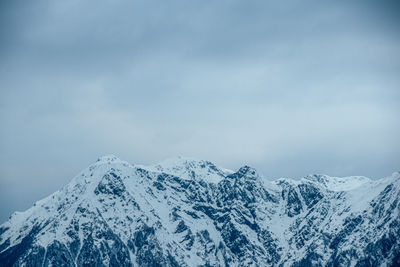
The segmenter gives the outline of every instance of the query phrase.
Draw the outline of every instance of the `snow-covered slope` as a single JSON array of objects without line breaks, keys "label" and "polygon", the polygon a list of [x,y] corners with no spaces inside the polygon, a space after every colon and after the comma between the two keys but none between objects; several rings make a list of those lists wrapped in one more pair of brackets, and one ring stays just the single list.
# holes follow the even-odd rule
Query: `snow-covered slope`
[{"label": "snow-covered slope", "polygon": [[150,166],[132,165],[113,156],[105,156],[89,167],[58,191],[38,202],[27,211],[14,213],[7,222],[0,226],[0,266],[213,266],[400,266],[400,173],[395,173],[389,177],[378,180],[371,180],[365,177],[352,177],[338,178],[321,175],[306,176],[300,180],[280,179],[271,182],[264,179],[252,168],[245,166],[235,172],[218,167],[210,162],[188,158],[175,158]]},{"label": "snow-covered slope", "polygon": [[325,175],[310,175],[303,178],[308,180],[313,181],[322,185],[328,190],[335,191],[349,191],[357,188],[364,185],[373,182],[369,178],[361,176],[355,176],[339,178],[340,177],[332,177]]}]

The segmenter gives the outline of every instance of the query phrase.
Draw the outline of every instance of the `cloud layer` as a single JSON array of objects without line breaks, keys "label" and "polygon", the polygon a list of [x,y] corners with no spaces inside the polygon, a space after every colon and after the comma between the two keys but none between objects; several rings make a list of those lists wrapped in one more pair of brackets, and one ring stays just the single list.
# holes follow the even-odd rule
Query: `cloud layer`
[{"label": "cloud layer", "polygon": [[251,164],[268,178],[287,176],[296,178],[311,173],[325,173],[338,176],[365,175],[374,178],[386,176],[399,169],[400,157],[399,94],[400,64],[398,4],[394,0],[379,4],[367,1],[351,2],[292,1],[283,3],[272,1],[139,1],[37,1],[31,2],[5,1],[0,8],[0,207],[0,221],[4,220],[12,211],[26,209],[36,200],[56,190],[100,155],[112,153],[133,163],[149,164],[172,156],[181,155],[207,159],[228,168],[236,169],[245,164]]}]

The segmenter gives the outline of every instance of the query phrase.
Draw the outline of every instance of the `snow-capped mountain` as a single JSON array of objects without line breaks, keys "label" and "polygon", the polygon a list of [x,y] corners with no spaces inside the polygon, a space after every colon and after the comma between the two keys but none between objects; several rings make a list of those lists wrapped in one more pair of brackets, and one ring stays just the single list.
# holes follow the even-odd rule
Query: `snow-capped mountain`
[{"label": "snow-capped mountain", "polygon": [[236,172],[217,167],[211,162],[186,158],[175,158],[150,166],[132,165],[113,156],[106,156],[101,158],[77,176],[68,184],[48,197],[35,203],[33,207],[24,212],[16,212],[0,228],[0,266],[400,266],[400,176],[398,172],[389,177],[378,180],[371,180],[365,177],[351,177],[339,178],[322,175],[310,175],[299,180],[281,179],[273,181],[266,180],[250,167],[244,166]]}]

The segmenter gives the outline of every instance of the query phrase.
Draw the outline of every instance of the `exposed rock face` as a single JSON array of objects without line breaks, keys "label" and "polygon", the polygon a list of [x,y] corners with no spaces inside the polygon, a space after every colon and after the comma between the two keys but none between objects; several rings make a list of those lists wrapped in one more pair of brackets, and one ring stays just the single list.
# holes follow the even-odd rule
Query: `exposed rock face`
[{"label": "exposed rock face", "polygon": [[400,174],[396,173],[387,178],[376,180],[360,177],[335,178],[322,175],[308,176],[300,180],[280,179],[271,182],[264,179],[252,168],[245,166],[234,172],[219,168],[210,162],[183,158],[171,159],[154,166],[133,166],[112,156],[106,156],[85,170],[62,189],[35,204],[31,209],[21,213],[14,213],[8,221],[0,226],[0,266],[382,266],[400,266]]}]

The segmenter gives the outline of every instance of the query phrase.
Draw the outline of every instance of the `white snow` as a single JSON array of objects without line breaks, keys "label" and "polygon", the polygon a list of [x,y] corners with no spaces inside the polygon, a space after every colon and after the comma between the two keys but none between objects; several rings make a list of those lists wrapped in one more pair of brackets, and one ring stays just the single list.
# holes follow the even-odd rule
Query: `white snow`
[{"label": "white snow", "polygon": [[[193,235],[207,229],[216,247],[222,240],[221,235],[214,224],[205,214],[199,212],[201,219],[194,219],[183,211],[194,211],[187,195],[190,184],[179,193],[167,185],[165,190],[157,190],[153,184],[161,173],[166,173],[193,182],[202,181],[215,186],[234,171],[218,167],[207,161],[183,157],[172,158],[149,166],[133,165],[112,155],[102,157],[75,177],[65,186],[51,195],[35,203],[33,207],[23,212],[15,212],[10,219],[1,226],[10,228],[2,234],[2,240],[10,239],[11,246],[20,242],[23,237],[30,232],[34,224],[45,226],[35,241],[38,245],[47,246],[55,239],[67,242],[71,240],[66,234],[74,219],[82,226],[103,219],[112,230],[117,233],[125,243],[130,238],[141,224],[145,223],[156,228],[156,236],[164,248],[173,243],[184,255],[187,262],[194,265],[202,259],[197,253],[201,248],[200,243],[195,243],[191,251],[186,251],[182,239],[186,233],[174,234],[178,222],[182,219],[191,230]],[[298,180],[283,178],[272,181],[267,180],[255,173],[254,177],[260,180],[257,184],[278,199],[278,203],[267,202],[261,199],[258,200],[256,212],[259,219],[259,224],[276,238],[284,256],[294,253],[296,259],[303,251],[294,252],[290,240],[293,236],[292,228],[297,219],[306,215],[307,209],[295,217],[287,217],[285,197],[281,195],[282,187],[289,186],[295,187],[303,183],[312,183],[324,193],[326,203],[322,201],[317,204],[313,213],[308,215],[317,218],[320,230],[328,233],[337,232],[343,224],[343,220],[351,214],[357,215],[370,208],[370,204],[391,182],[397,187],[392,197],[398,194],[400,186],[400,175],[397,171],[390,177],[374,180],[362,176],[338,177],[331,177],[324,175],[311,175]],[[109,171],[119,176],[126,189],[121,198],[99,194],[95,195],[95,189]],[[252,229],[236,223],[233,213],[233,224],[255,244],[261,245]],[[307,206],[299,191],[295,189],[302,205]],[[180,219],[172,220],[174,209],[179,213]],[[85,234],[81,227],[78,233],[80,240],[84,239]],[[87,210],[84,216],[77,212],[79,206]],[[216,264],[222,253],[218,252],[213,260]],[[319,215],[328,207],[327,215]],[[306,220],[297,227],[306,226]],[[208,205],[215,209],[219,208],[213,204]],[[253,219],[245,213],[247,220]]]},{"label": "white snow", "polygon": [[353,190],[359,187],[369,183],[372,181],[371,179],[363,176],[359,176],[339,177],[332,177],[325,175],[310,175],[305,177],[301,180],[308,180],[312,181],[317,182],[324,186],[329,190],[334,191],[348,191]]}]

